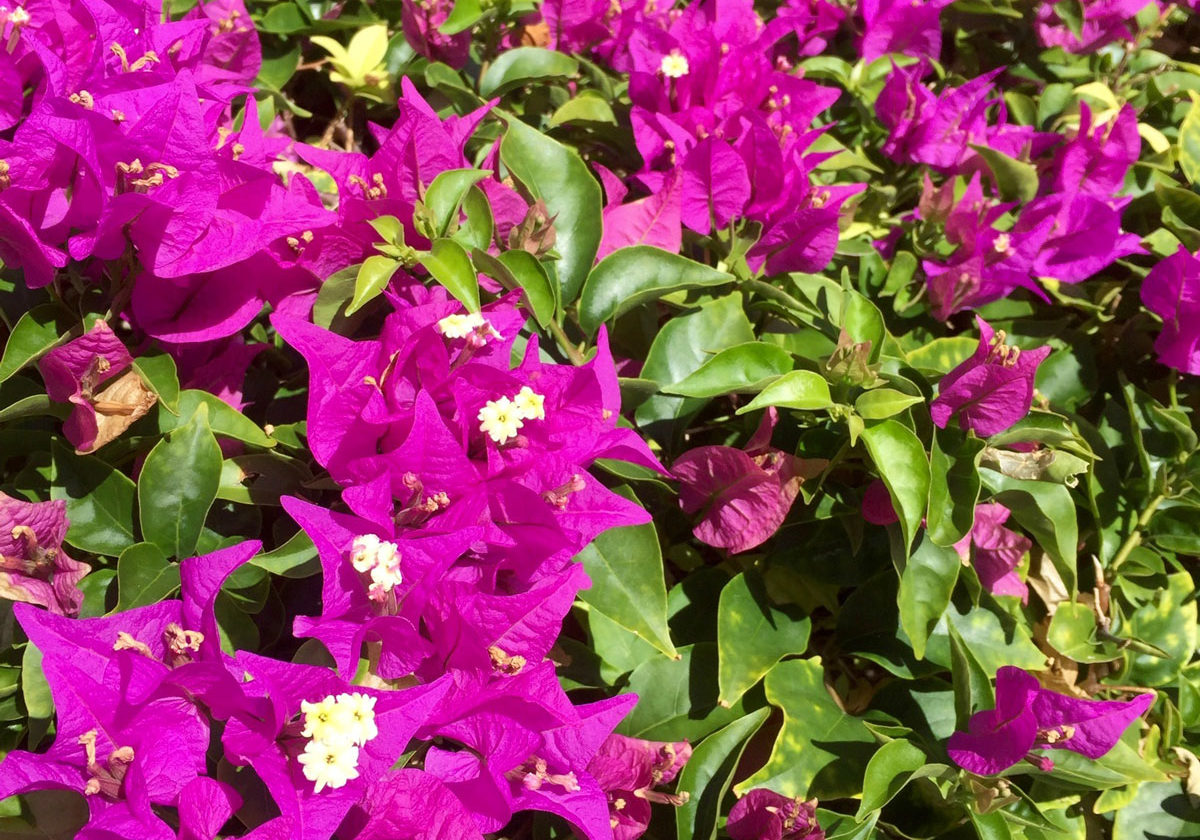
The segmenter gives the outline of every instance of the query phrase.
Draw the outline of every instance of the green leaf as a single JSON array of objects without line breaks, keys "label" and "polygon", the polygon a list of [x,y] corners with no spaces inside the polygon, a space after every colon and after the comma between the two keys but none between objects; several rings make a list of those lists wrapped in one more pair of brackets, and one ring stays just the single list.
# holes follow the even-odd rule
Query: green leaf
[{"label": "green leaf", "polygon": [[142,533],[147,541],[155,544],[169,557],[183,558],[192,556],[203,528],[205,519],[217,495],[220,479],[222,460],[220,449],[209,423],[208,404],[201,403],[185,424],[171,432],[151,450],[144,463],[138,482],[139,515]]},{"label": "green leaf", "polygon": [[955,440],[956,436],[940,429],[933,438],[930,456],[931,476],[927,528],[930,539],[937,545],[952,546],[970,533],[974,523],[974,513],[981,487],[979,464],[985,445],[984,441],[971,437]]},{"label": "green leaf", "polygon": [[316,549],[311,539],[304,531],[300,530],[282,545],[271,551],[253,557],[249,562],[273,574],[289,578],[304,578],[315,574],[320,568]]},{"label": "green leaf", "polygon": [[1192,104],[1180,127],[1178,138],[1178,159],[1180,167],[1188,181],[1194,185],[1200,185],[1200,94],[1193,90],[1188,91]]},{"label": "green leaf", "polygon": [[544,327],[554,320],[559,307],[559,287],[553,283],[542,265],[534,255],[524,250],[504,251],[499,256],[499,262],[505,267],[522,290],[539,326]]},{"label": "green leaf", "polygon": [[137,357],[132,365],[147,387],[157,396],[160,403],[173,413],[177,413],[179,409],[180,387],[174,358],[165,353],[157,351]]},{"label": "green leaf", "polygon": [[480,94],[486,98],[502,95],[515,88],[535,81],[541,83],[548,79],[572,76],[578,71],[578,62],[566,54],[538,47],[528,46],[505,50],[483,71],[479,83]]},{"label": "green leaf", "polygon": [[931,482],[930,467],[923,444],[911,429],[894,420],[885,420],[868,425],[863,431],[861,437],[888,490],[894,508],[899,516],[906,550],[910,547],[926,511]]},{"label": "green leaf", "polygon": [[988,146],[969,144],[984,160],[993,176],[1003,199],[1025,202],[1030,201],[1037,195],[1039,181],[1036,167],[1031,163],[1017,160]]},{"label": "green leaf", "polygon": [[54,479],[51,488],[51,499],[66,501],[69,526],[66,537],[69,544],[87,552],[115,557],[136,541],[133,514],[136,486],[130,479],[97,457],[77,455],[55,441],[51,449]]},{"label": "green leaf", "polygon": [[888,418],[900,413],[913,405],[924,402],[924,397],[910,395],[894,389],[884,388],[877,388],[863,393],[855,400],[855,411],[866,420],[878,420]]},{"label": "green leaf", "polygon": [[1200,836],[1200,809],[1191,803],[1179,781],[1173,780],[1168,782],[1139,784],[1135,798],[1127,806],[1117,812],[1113,825],[1112,840],[1159,840],[1178,839],[1197,840]]},{"label": "green leaf", "polygon": [[954,689],[956,728],[966,732],[970,717],[978,710],[994,708],[994,693],[991,681],[991,676],[982,665],[953,623],[946,622],[950,646],[952,684]]},{"label": "green leaf", "polygon": [[359,266],[352,266],[334,273],[323,282],[319,290],[313,310],[313,323],[329,330],[335,319],[342,315],[343,309],[353,295],[357,279]]},{"label": "green leaf", "polygon": [[1121,652],[1116,643],[1109,641],[1102,641],[1097,638],[1097,623],[1095,614],[1089,605],[1063,601],[1057,607],[1047,632],[1047,643],[1064,656],[1078,663],[1093,663],[1108,662],[1121,657]]},{"label": "green leaf", "polygon": [[603,259],[588,275],[579,304],[580,324],[588,333],[593,333],[599,325],[640,305],[680,290],[717,286],[733,282],[733,276],[679,255],[646,245],[635,245],[619,249]]},{"label": "green leaf", "polygon": [[554,221],[556,236],[555,249],[561,256],[556,268],[564,305],[575,301],[594,261],[601,237],[601,226],[597,223],[602,214],[603,205],[600,187],[587,166],[575,151],[555,141],[513,116],[501,113],[508,127],[500,147],[501,161],[535,198],[543,200]]},{"label": "green leaf", "polygon": [[651,740],[672,741],[684,739],[696,741],[746,714],[740,702],[731,709],[717,705],[717,649],[713,643],[699,643],[678,648],[678,659],[656,657],[637,667],[629,677],[628,690],[640,696],[637,705],[618,726],[616,731],[627,736]]},{"label": "green leaf", "polygon": [[549,128],[571,123],[599,123],[616,125],[617,121],[611,106],[601,95],[585,90],[559,107],[550,118],[547,124]]},{"label": "green leaf", "polygon": [[929,636],[948,606],[962,564],[958,553],[953,548],[937,546],[926,533],[910,556],[901,575],[898,597],[901,626],[908,635],[916,658],[923,659]]},{"label": "green leaf", "polygon": [[770,406],[778,406],[800,410],[819,410],[831,407],[833,402],[828,383],[823,377],[816,373],[806,370],[796,370],[785,374],[763,389],[751,402],[737,410],[738,415]]},{"label": "green leaf", "polygon": [[13,328],[0,359],[0,382],[6,381],[26,365],[36,360],[53,347],[69,326],[64,320],[62,311],[56,304],[46,304],[34,308],[22,315]]},{"label": "green leaf", "polygon": [[31,642],[26,645],[22,654],[21,671],[21,690],[28,717],[36,719],[48,719],[54,714],[53,699],[42,666],[43,657],[41,651]]},{"label": "green leaf", "polygon": [[613,528],[603,532],[577,556],[592,580],[591,587],[580,592],[579,597],[590,607],[641,638],[669,657],[676,657],[676,649],[671,640],[667,622],[667,597],[661,553],[655,528],[652,524]]},{"label": "green leaf", "polygon": [[273,448],[278,443],[253,421],[214,395],[202,390],[189,389],[181,392],[178,404],[179,410],[177,415],[159,412],[159,431],[165,434],[175,430],[192,418],[201,405],[207,408],[209,426],[214,434],[235,439],[261,448]]},{"label": "green leaf", "polygon": [[1077,516],[1074,503],[1069,490],[1064,486],[1052,483],[1011,478],[993,470],[983,469],[979,472],[984,484],[994,495],[994,499],[1010,509],[1016,522],[1033,535],[1035,541],[1050,557],[1063,581],[1073,593],[1076,589],[1076,567],[1078,536]]},{"label": "green leaf", "polygon": [[807,648],[811,624],[809,618],[798,608],[771,605],[762,577],[752,571],[737,575],[722,589],[717,612],[717,634],[719,653],[718,681],[720,689],[719,703],[730,706],[785,656],[803,654]]},{"label": "green leaf", "polygon": [[[733,293],[676,316],[663,325],[653,340],[640,376],[661,384],[680,382],[718,352],[733,345],[754,341],[756,337],[744,311],[741,294]],[[639,425],[655,437],[666,437],[671,430],[657,426],[694,414],[704,405],[704,400],[664,395],[653,396],[638,406],[634,414]]]},{"label": "green leaf", "polygon": [[290,2],[273,3],[260,20],[258,25],[261,30],[265,32],[284,35],[303,31],[311,25],[310,21],[302,14],[297,4]]},{"label": "green leaf", "polygon": [[475,25],[484,16],[480,0],[455,0],[453,8],[450,14],[438,29],[441,34],[452,35],[465,31]]},{"label": "green leaf", "polygon": [[1128,630],[1131,636],[1160,647],[1167,655],[1167,659],[1147,653],[1130,652],[1130,678],[1139,685],[1160,686],[1173,682],[1195,654],[1198,640],[1198,614],[1194,583],[1189,573],[1180,572],[1167,576],[1167,590],[1158,590],[1153,601],[1140,607],[1129,616]]},{"label": "green leaf", "polygon": [[921,749],[906,740],[900,739],[883,744],[868,762],[864,776],[862,797],[855,819],[861,821],[871,812],[881,809],[906,785],[916,771],[925,765],[926,755]]},{"label": "green leaf", "polygon": [[760,342],[750,342],[722,350],[706,362],[696,371],[677,384],[663,386],[662,392],[691,397],[707,398],[729,393],[751,393],[759,391],[781,375],[791,371],[793,364],[791,355],[783,348]]},{"label": "green leaf", "polygon": [[401,264],[398,260],[383,255],[374,255],[366,258],[359,268],[355,280],[353,297],[345,311],[347,316],[352,315],[373,299],[380,295]]},{"label": "green leaf", "polygon": [[459,225],[452,237],[470,251],[486,250],[493,238],[494,220],[490,205],[485,195],[480,188],[476,186],[468,190],[462,202],[462,210],[466,217]]},{"label": "green leaf", "polygon": [[766,787],[788,797],[838,798],[857,795],[867,762],[876,749],[875,739],[862,721],[849,715],[838,706],[825,688],[823,667],[819,658],[787,660],[776,665],[765,678],[766,698],[783,713],[783,725],[767,763],[755,773],[734,787],[739,797],[755,787]]},{"label": "green leaf", "polygon": [[449,236],[457,226],[460,209],[471,187],[491,175],[489,171],[473,169],[457,169],[444,171],[438,174],[426,190],[423,200],[424,207],[432,216],[437,236]]},{"label": "green leaf", "polygon": [[145,606],[163,600],[180,585],[180,573],[178,564],[171,562],[158,545],[144,542],[131,546],[120,555],[117,568],[118,592],[118,603],[112,612],[117,613],[136,607]]},{"label": "green leaf", "polygon": [[453,240],[444,238],[433,241],[430,252],[420,258],[421,264],[427,269],[437,282],[443,286],[472,313],[478,312],[480,307],[478,278],[470,259],[463,247]]},{"label": "green leaf", "polygon": [[261,506],[279,505],[282,496],[300,493],[304,483],[312,479],[312,473],[300,462],[288,457],[272,453],[250,453],[223,460],[217,499]]},{"label": "green leaf", "polygon": [[721,811],[721,803],[729,789],[732,777],[748,742],[769,716],[770,709],[762,708],[736,720],[706,737],[694,750],[678,779],[677,790],[690,794],[688,801],[675,808],[677,840],[714,840]]}]

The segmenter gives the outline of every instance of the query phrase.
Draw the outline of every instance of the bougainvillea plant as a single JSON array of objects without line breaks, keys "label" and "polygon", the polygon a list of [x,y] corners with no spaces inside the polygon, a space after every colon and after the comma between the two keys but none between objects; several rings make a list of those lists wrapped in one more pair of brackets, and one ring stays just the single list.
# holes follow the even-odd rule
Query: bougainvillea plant
[{"label": "bougainvillea plant", "polygon": [[1149,839],[1200,836],[1200,422],[1200,21],[1196,0],[183,0],[0,0],[0,836],[110,840],[561,840]]}]

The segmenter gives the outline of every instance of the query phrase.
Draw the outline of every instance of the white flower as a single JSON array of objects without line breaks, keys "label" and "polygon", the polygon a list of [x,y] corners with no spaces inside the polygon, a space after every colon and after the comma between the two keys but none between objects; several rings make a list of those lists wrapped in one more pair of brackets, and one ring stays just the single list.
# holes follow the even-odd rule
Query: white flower
[{"label": "white flower", "polygon": [[330,743],[314,739],[306,744],[303,754],[298,757],[303,769],[304,777],[315,783],[314,792],[319,793],[327,786],[333,789],[342,788],[348,781],[359,777],[358,766],[359,748],[348,742],[338,743]]},{"label": "white flower", "polygon": [[301,702],[301,710],[305,717],[305,725],[301,735],[315,740],[328,743],[350,743],[353,739],[354,722],[348,706],[339,705],[332,694],[317,703]]},{"label": "white flower", "polygon": [[357,692],[352,693],[344,693],[337,695],[337,702],[340,707],[346,708],[353,723],[353,731],[352,742],[360,747],[374,738],[379,734],[375,721],[375,714],[374,709],[377,698]]},{"label": "white flower", "polygon": [[519,418],[523,420],[545,420],[544,404],[545,396],[535,392],[528,386],[524,386],[511,400]]},{"label": "white flower", "polygon": [[500,338],[500,334],[495,329],[483,316],[477,313],[469,313],[467,314],[453,314],[440,319],[437,324],[438,329],[445,337],[453,339],[463,339],[478,331],[486,337]]},{"label": "white flower", "polygon": [[480,430],[488,435],[497,443],[503,444],[507,440],[516,436],[518,431],[523,425],[520,412],[508,397],[501,397],[500,399],[488,402],[479,412],[478,418],[481,422]]},{"label": "white flower", "polygon": [[677,79],[687,75],[690,70],[688,59],[677,49],[673,49],[670,53],[662,58],[660,68],[663,75],[669,78]]}]

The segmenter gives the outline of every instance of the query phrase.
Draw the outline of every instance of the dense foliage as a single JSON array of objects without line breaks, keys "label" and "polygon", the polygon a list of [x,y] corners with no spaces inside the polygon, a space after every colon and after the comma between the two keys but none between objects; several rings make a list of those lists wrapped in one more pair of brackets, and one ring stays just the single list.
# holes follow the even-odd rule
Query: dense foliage
[{"label": "dense foliage", "polygon": [[1200,516],[1200,21],[1194,3],[1142,0],[702,0],[343,0],[3,0],[0,26],[0,832],[7,837],[319,840],[517,838],[803,840],[867,838],[1200,838],[1200,673],[1196,587]]}]

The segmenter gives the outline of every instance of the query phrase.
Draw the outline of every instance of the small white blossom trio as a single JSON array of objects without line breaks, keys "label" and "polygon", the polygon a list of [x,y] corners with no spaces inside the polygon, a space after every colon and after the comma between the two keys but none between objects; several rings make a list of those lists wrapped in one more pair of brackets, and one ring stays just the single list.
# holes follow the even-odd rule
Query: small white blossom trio
[{"label": "small white blossom trio", "polygon": [[481,315],[477,313],[458,313],[446,316],[437,322],[437,327],[443,336],[452,339],[466,339],[476,335],[485,340],[489,338],[501,338],[500,333]]},{"label": "small white blossom trio", "polygon": [[486,403],[479,412],[480,430],[490,436],[499,445],[516,436],[526,420],[545,420],[544,396],[535,392],[528,386],[524,386],[514,397],[510,398],[506,396]]},{"label": "small white blossom trio", "polygon": [[375,721],[374,709],[376,698],[356,692],[328,696],[316,703],[301,702],[301,710],[305,717],[305,726],[300,735],[310,738],[298,760],[303,768],[304,776],[314,783],[314,792],[319,793],[326,787],[337,789],[359,776],[358,767],[359,749],[379,734]]},{"label": "small white blossom trio", "polygon": [[356,571],[370,574],[371,582],[368,588],[368,597],[375,602],[384,601],[393,588],[402,583],[402,576],[400,566],[401,556],[396,543],[380,540],[376,535],[366,534],[355,537],[351,547],[350,561]]}]

